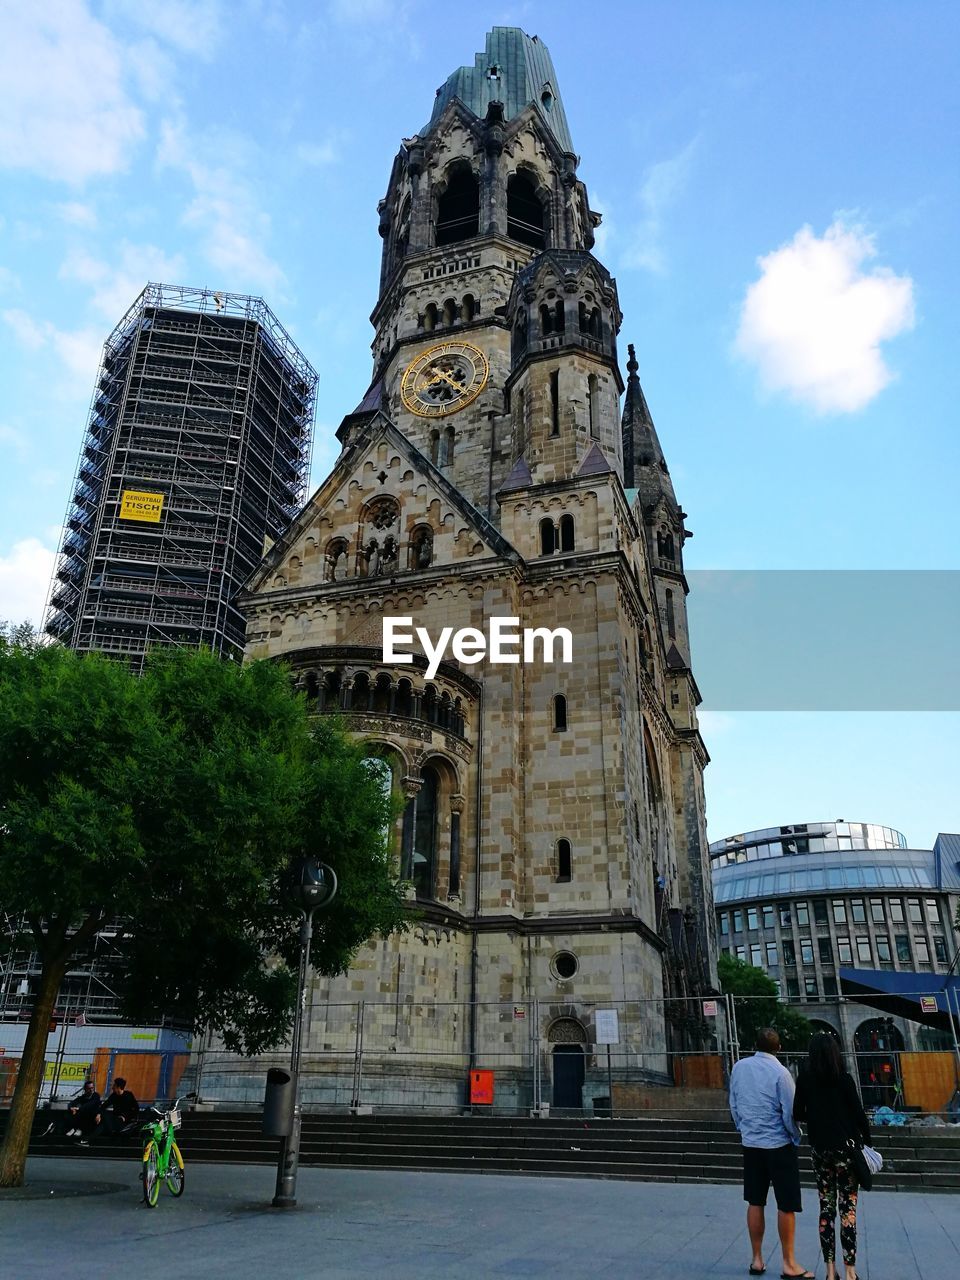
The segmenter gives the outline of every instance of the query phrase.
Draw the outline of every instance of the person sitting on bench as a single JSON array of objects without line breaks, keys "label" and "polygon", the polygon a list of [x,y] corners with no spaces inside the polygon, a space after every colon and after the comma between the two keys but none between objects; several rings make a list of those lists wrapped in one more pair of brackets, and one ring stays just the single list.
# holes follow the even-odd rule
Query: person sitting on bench
[{"label": "person sitting on bench", "polygon": [[126,1088],[126,1079],[119,1077],[114,1080],[111,1092],[107,1100],[102,1105],[95,1119],[96,1129],[96,1136],[111,1136],[119,1133],[138,1119],[140,1110],[138,1101],[132,1092]]},{"label": "person sitting on bench", "polygon": [[65,1137],[86,1137],[94,1129],[101,1106],[101,1098],[95,1087],[94,1081],[89,1079],[84,1082],[82,1091],[68,1103]]}]

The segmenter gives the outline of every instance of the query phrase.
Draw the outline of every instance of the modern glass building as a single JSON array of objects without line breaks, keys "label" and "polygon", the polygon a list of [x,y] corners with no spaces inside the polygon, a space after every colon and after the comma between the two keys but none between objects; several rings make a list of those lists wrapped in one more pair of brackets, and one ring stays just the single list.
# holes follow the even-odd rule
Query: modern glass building
[{"label": "modern glass building", "polygon": [[767,828],[729,837],[710,844],[720,949],[766,971],[779,985],[782,996],[803,1006],[802,1012],[813,1021],[839,1033],[847,1053],[856,1053],[864,1087],[885,1078],[882,1060],[899,1050],[953,1044],[945,1012],[957,967],[957,911],[960,904],[960,835],[939,834],[932,850],[910,849],[902,833],[880,825],[835,821]]}]

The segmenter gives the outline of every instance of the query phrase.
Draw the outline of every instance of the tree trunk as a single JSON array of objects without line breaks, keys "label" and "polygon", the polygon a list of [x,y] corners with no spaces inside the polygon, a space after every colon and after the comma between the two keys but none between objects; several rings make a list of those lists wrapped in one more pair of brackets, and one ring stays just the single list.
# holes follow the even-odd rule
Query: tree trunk
[{"label": "tree trunk", "polygon": [[3,1143],[0,1149],[0,1188],[22,1186],[27,1155],[44,1069],[50,1020],[66,967],[66,957],[44,959],[37,995],[31,1016]]}]

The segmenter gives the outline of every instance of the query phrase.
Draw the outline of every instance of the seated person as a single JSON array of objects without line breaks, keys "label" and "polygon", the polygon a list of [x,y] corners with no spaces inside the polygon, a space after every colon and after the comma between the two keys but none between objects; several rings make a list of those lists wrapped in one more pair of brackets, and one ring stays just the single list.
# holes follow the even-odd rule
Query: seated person
[{"label": "seated person", "polygon": [[133,1093],[126,1088],[126,1080],[120,1076],[114,1080],[111,1092],[107,1100],[102,1105],[95,1119],[96,1131],[97,1136],[108,1136],[118,1133],[129,1124],[139,1118],[139,1105]]},{"label": "seated person", "polygon": [[93,1081],[87,1079],[78,1095],[69,1102],[66,1117],[66,1136],[86,1136],[95,1128],[96,1118],[100,1111],[101,1099]]}]

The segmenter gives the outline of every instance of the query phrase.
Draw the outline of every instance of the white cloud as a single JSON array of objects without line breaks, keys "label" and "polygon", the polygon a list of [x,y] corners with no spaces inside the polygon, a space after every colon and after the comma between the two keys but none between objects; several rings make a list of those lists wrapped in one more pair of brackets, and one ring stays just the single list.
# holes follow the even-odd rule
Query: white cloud
[{"label": "white cloud", "polygon": [[62,221],[69,225],[80,227],[86,229],[94,229],[97,224],[97,216],[93,206],[77,201],[70,201],[56,205],[56,210]]},{"label": "white cloud", "polygon": [[44,0],[44,4],[3,4],[3,38],[0,42],[0,165],[32,171],[42,176],[78,182],[125,168],[130,151],[144,134],[143,117],[124,86],[123,49],[109,30],[92,16],[83,0]]},{"label": "white cloud", "polygon": [[641,218],[632,231],[630,244],[622,257],[626,266],[648,270],[655,274],[665,274],[667,269],[666,254],[661,242],[666,213],[675,203],[688,182],[698,141],[695,136],[677,155],[648,167],[640,193]]},{"label": "white cloud", "polygon": [[698,723],[701,733],[705,738],[718,736],[720,734],[731,731],[737,724],[736,718],[727,713],[705,709],[700,709],[697,714]]},{"label": "white cloud", "polygon": [[913,282],[909,276],[897,276],[884,266],[865,271],[862,265],[877,254],[873,239],[858,226],[848,226],[838,218],[820,239],[805,225],[791,241],[758,261],[762,275],[745,292],[735,350],[756,365],[766,389],[785,392],[821,413],[858,411],[876,397],[892,378],[879,345],[914,326]]},{"label": "white cloud", "polygon": [[25,457],[28,451],[27,441],[20,431],[8,425],[0,424],[0,448],[9,448],[21,458]]},{"label": "white cloud", "polygon": [[118,17],[140,28],[182,52],[208,59],[216,52],[222,32],[222,6],[219,0],[165,0],[161,3],[146,3],[142,0],[108,0],[106,11],[110,17]]},{"label": "white cloud", "polygon": [[29,621],[39,627],[43,618],[44,607],[57,553],[34,537],[16,542],[7,556],[0,556],[0,619],[15,623]]},{"label": "white cloud", "polygon": [[42,351],[52,352],[55,358],[47,379],[48,384],[56,384],[57,361],[67,376],[60,389],[66,394],[71,396],[85,389],[88,393],[92,389],[95,375],[98,370],[104,335],[90,328],[72,331],[61,330],[48,321],[39,322],[21,309],[9,309],[0,313],[0,317],[11,329],[22,346],[34,353]]},{"label": "white cloud", "polygon": [[71,252],[60,267],[60,278],[78,281],[92,286],[92,305],[112,323],[118,322],[149,281],[183,283],[185,276],[185,264],[182,255],[169,256],[153,245],[134,245],[124,241],[118,248],[115,263],[109,263],[81,250]]},{"label": "white cloud", "polygon": [[20,344],[29,350],[34,351],[39,350],[44,345],[46,338],[43,327],[39,324],[27,313],[20,309],[7,309],[2,313],[2,317],[6,324],[11,328]]},{"label": "white cloud", "polygon": [[160,166],[180,169],[188,175],[194,188],[194,197],[183,215],[183,225],[197,229],[207,261],[220,272],[232,288],[260,288],[279,291],[285,282],[284,272],[262,247],[270,235],[270,218],[259,208],[253,191],[247,182],[222,162],[224,156],[236,161],[245,148],[242,143],[225,135],[207,141],[188,138],[182,124],[166,121],[161,128],[161,143],[158,159]]},{"label": "white cloud", "polygon": [[332,135],[319,142],[299,144],[296,150],[297,157],[304,163],[313,167],[325,167],[338,162],[341,157],[340,145]]}]

